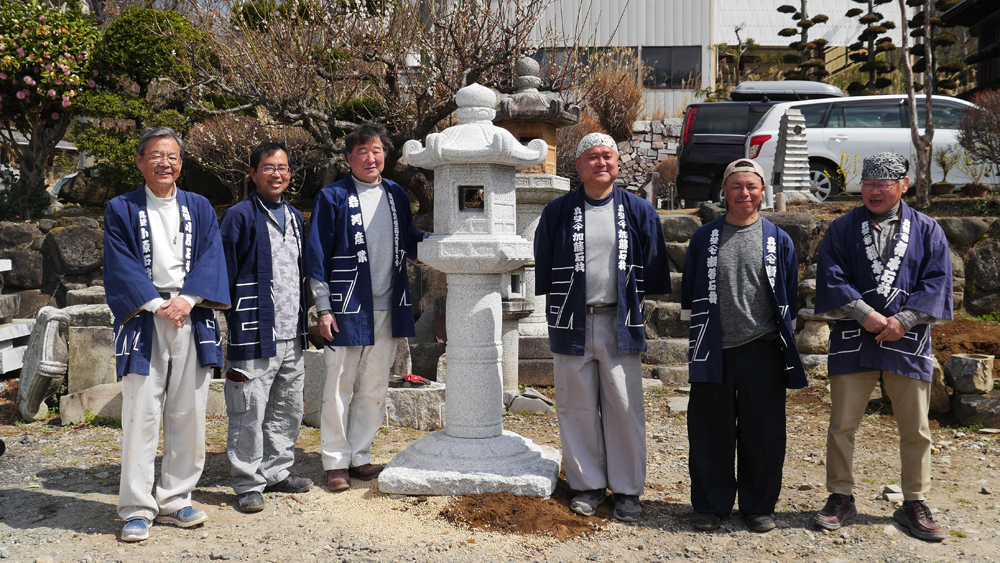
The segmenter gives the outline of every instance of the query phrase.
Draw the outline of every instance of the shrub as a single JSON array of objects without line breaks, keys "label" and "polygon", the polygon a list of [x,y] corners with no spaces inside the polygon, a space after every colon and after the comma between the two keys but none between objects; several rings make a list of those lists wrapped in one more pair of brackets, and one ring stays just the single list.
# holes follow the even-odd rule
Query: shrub
[{"label": "shrub", "polygon": [[592,56],[590,63],[590,74],[585,103],[594,113],[602,128],[618,142],[631,140],[633,124],[644,111],[645,91],[639,79],[640,64],[635,55],[629,51],[609,49]]},{"label": "shrub", "polygon": [[580,121],[576,124],[558,130],[557,169],[557,175],[569,178],[572,183],[580,182],[575,166],[575,153],[580,140],[586,135],[593,132],[608,133],[589,109],[585,108]]}]

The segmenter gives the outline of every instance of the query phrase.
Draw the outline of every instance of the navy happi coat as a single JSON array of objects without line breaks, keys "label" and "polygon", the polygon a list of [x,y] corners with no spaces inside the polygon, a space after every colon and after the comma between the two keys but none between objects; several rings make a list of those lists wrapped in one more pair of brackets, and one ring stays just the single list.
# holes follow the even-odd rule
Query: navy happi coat
[{"label": "navy happi coat", "polygon": [[[246,199],[230,208],[222,218],[221,233],[228,274],[228,286],[233,307],[226,311],[228,328],[228,359],[236,361],[275,357],[276,345],[274,333],[275,310],[272,292],[272,253],[268,223],[269,215],[255,189]],[[303,272],[303,216],[296,208],[286,204],[284,209],[292,214],[291,227],[300,250],[299,271]],[[306,335],[308,330],[305,277],[300,277],[300,332],[298,337],[304,350],[307,346]]]},{"label": "navy happi coat", "polygon": [[[547,295],[546,310],[551,351],[558,354],[584,356],[586,319],[585,224],[585,197],[583,186],[547,204],[535,232],[534,251],[536,276],[535,295]],[[613,190],[619,258],[618,262],[617,345],[619,355],[644,352],[646,347],[642,307],[645,294],[670,294],[669,264],[659,216],[647,201],[615,186]]]},{"label": "navy happi coat", "polygon": [[[722,347],[721,324],[727,321],[722,318],[718,302],[716,281],[719,241],[726,216],[722,216],[697,230],[692,237],[686,255],[681,294],[682,320],[689,320],[689,382],[721,383],[722,378]],[[761,216],[763,253],[769,293],[776,318],[780,319],[778,326],[789,388],[803,388],[808,384],[797,348],[794,333],[794,323],[797,316],[798,262],[792,239],[785,232]]]},{"label": "navy happi coat", "polygon": [[[144,183],[137,190],[116,197],[107,204],[104,226],[104,283],[108,304],[114,317],[116,368],[119,380],[129,373],[148,375],[153,339],[153,313],[143,310],[141,306],[160,295],[152,281],[152,252]],[[176,189],[177,202],[181,214],[184,239],[186,277],[180,293],[200,297],[204,300],[192,309],[190,315],[200,366],[221,366],[223,362],[220,332],[213,309],[227,309],[230,305],[225,263],[215,209],[203,196]]]},{"label": "navy happi coat", "polygon": [[[340,331],[333,333],[334,339],[325,343],[329,346],[370,346],[374,344],[374,309],[371,277],[366,240],[360,204],[353,179],[350,175],[322,189],[315,197],[310,229],[305,252],[305,273],[308,277],[326,282],[330,290],[330,305]],[[394,338],[414,336],[414,322],[406,266],[406,258],[416,259],[417,245],[427,234],[413,227],[408,195],[397,183],[382,179],[382,185],[385,190],[393,220],[394,242],[394,270],[391,311],[392,333]]]},{"label": "navy happi coat", "polygon": [[[874,246],[870,211],[862,205],[831,223],[821,244],[818,264],[816,306],[817,314],[834,311],[859,298],[888,318],[905,308],[925,313],[935,321],[950,321],[953,315],[952,275],[949,245],[938,222],[902,203],[898,239],[889,260],[884,264]],[[932,380],[933,364],[930,324],[917,325],[896,342],[880,341],[853,319],[838,320],[831,329],[828,368],[830,375],[875,371],[886,371],[926,381]]]}]

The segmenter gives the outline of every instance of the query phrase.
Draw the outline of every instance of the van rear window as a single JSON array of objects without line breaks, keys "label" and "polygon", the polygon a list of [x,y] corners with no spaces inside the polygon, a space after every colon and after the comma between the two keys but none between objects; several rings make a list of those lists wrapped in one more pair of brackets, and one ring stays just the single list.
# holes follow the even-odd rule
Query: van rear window
[{"label": "van rear window", "polygon": [[726,134],[746,135],[749,128],[748,119],[748,106],[744,104],[725,105],[721,104],[706,104],[699,107],[698,117],[695,124],[694,134],[713,134],[717,135]]}]

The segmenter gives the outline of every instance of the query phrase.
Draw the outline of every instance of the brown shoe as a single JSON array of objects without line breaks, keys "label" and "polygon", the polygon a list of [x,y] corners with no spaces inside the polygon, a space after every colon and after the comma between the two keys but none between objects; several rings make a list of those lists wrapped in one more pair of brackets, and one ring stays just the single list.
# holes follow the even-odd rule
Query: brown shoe
[{"label": "brown shoe", "polygon": [[924,501],[915,501],[904,505],[895,511],[893,515],[894,520],[902,526],[908,529],[913,536],[928,541],[942,541],[947,537],[942,527],[933,521],[930,509]]},{"label": "brown shoe", "polygon": [[347,469],[338,469],[336,470],[327,470],[327,481],[328,489],[332,492],[348,489],[350,486],[350,478]]},{"label": "brown shoe", "polygon": [[857,515],[855,504],[851,496],[834,493],[829,495],[826,503],[823,509],[817,513],[813,521],[820,527],[827,530],[836,530],[840,528],[845,521]]},{"label": "brown shoe", "polygon": [[348,471],[351,477],[366,481],[371,480],[379,476],[379,474],[384,470],[384,465],[375,465],[367,463],[360,466],[354,467],[350,467]]}]

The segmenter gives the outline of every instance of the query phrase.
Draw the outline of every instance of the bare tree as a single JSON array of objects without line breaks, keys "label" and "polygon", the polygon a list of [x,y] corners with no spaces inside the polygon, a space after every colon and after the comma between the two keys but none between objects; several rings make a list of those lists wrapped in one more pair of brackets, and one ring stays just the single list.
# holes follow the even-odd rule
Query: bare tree
[{"label": "bare tree", "polygon": [[[398,165],[404,141],[424,138],[455,111],[454,92],[474,82],[510,92],[515,62],[532,48],[531,35],[550,0],[454,0],[444,1],[390,0],[287,0],[280,4],[264,1],[246,3],[235,0],[203,0],[190,19],[210,39],[209,57],[197,64],[195,82],[177,86],[193,106],[208,114],[230,113],[261,107],[276,123],[299,126],[306,131],[329,160],[339,159],[345,136],[366,118],[386,125],[395,148],[387,152],[386,170],[410,190],[424,211],[432,207],[431,185],[418,170]],[[223,108],[212,102],[221,95],[234,102]]]},{"label": "bare tree", "polygon": [[[934,131],[932,108],[932,98],[934,73],[925,73],[926,84],[924,105],[926,118],[925,133],[920,135],[918,121],[913,70],[909,55],[908,35],[905,30],[901,34],[902,40],[903,62],[908,100],[908,106],[911,136],[917,155],[915,186],[916,196],[915,208],[924,209],[930,207],[930,198],[932,143]],[[930,37],[930,18],[924,18],[923,23],[924,37]],[[928,49],[925,54],[928,68],[933,68],[933,50]],[[898,0],[901,13],[905,17],[906,12],[906,0]],[[930,14],[931,0],[924,0],[924,12]]]}]

